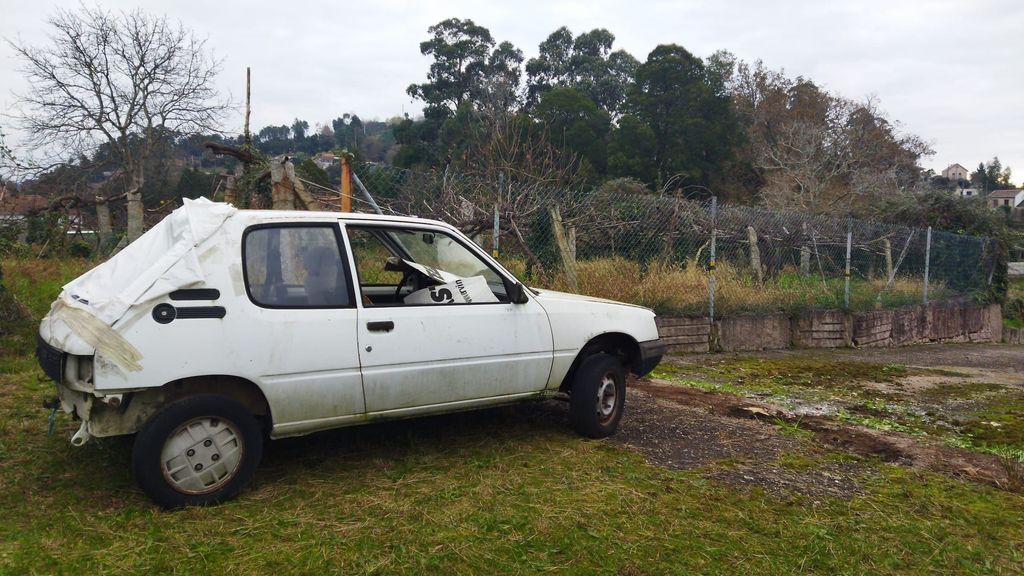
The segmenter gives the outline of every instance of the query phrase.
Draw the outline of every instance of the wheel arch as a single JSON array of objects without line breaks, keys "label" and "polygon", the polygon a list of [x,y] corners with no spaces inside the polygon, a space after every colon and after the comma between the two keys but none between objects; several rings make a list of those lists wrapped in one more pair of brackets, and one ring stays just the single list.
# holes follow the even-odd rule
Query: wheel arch
[{"label": "wheel arch", "polygon": [[111,436],[138,432],[147,422],[165,406],[180,399],[201,394],[213,394],[230,398],[248,409],[257,419],[262,420],[262,425],[266,432],[272,424],[272,411],[266,396],[257,384],[248,379],[233,375],[215,374],[188,377],[171,381],[160,386],[124,394],[124,399],[117,408],[96,402],[90,418],[90,431],[95,436]]},{"label": "wheel arch", "polygon": [[630,372],[637,373],[638,368],[641,364],[641,353],[638,341],[630,335],[619,332],[608,332],[592,337],[580,350],[558,388],[562,392],[569,392],[578,369],[585,358],[597,353],[605,353],[615,355],[622,359],[623,364]]},{"label": "wheel arch", "polygon": [[254,416],[270,419],[272,415],[270,405],[266,396],[258,385],[250,380],[239,376],[229,375],[207,375],[189,377],[172,381],[159,387],[164,390],[165,403],[196,394],[215,394],[231,398],[249,409]]}]

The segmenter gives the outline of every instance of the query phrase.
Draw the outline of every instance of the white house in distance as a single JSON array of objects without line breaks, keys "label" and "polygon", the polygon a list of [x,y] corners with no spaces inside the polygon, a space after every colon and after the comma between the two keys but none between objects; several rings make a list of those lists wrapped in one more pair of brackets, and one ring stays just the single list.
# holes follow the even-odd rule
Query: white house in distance
[{"label": "white house in distance", "polygon": [[941,172],[941,175],[952,182],[968,181],[970,177],[969,171],[964,167],[957,163],[953,163]]},{"label": "white house in distance", "polygon": [[1020,208],[1024,203],[1024,189],[1004,189],[1002,190],[995,190],[989,193],[986,200],[992,208],[1007,207],[1012,210],[1016,208]]}]

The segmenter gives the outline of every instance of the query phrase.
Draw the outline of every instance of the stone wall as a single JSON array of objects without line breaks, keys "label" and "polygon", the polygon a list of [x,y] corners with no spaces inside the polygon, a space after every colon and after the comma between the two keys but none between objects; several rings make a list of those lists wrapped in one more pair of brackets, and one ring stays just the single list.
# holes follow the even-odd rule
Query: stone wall
[{"label": "stone wall", "polygon": [[850,346],[852,337],[849,314],[839,311],[820,311],[801,314],[793,318],[792,341],[792,346],[796,348],[834,348]]},{"label": "stone wall", "polygon": [[657,319],[660,334],[672,353],[720,351],[727,352],[795,348],[885,347],[934,342],[1021,342],[1021,331],[1003,332],[1000,306],[968,303],[943,303],[924,306],[850,314],[839,311],[820,311],[803,313],[791,318],[783,314],[725,318],[712,323],[706,318],[661,317]]},{"label": "stone wall", "polygon": [[678,353],[695,352],[708,352],[710,348],[711,334],[711,324],[709,318],[667,317],[658,317],[656,321],[660,337],[666,344],[670,352]]},{"label": "stone wall", "polygon": [[761,316],[740,316],[722,319],[715,322],[715,333],[716,339],[713,343],[712,349],[724,352],[789,348],[792,339],[790,318],[784,314],[772,314]]}]

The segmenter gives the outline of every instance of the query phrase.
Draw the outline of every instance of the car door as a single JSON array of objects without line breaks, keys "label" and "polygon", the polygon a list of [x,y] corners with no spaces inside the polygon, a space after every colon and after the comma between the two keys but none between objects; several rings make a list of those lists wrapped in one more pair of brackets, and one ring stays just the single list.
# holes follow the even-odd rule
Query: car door
[{"label": "car door", "polygon": [[243,358],[257,376],[273,410],[275,436],[290,435],[335,426],[360,417],[365,411],[357,345],[355,296],[340,228],[336,221],[319,223],[274,223],[249,227],[242,236],[245,290],[248,296],[248,309],[243,319],[232,324],[233,353]]},{"label": "car door", "polygon": [[[359,278],[360,295],[358,333],[364,395],[368,413],[429,411],[438,407],[455,408],[533,394],[545,388],[552,364],[552,338],[546,312],[531,296],[526,303],[512,304],[504,294],[505,277],[469,241],[441,228],[425,226],[347,224],[346,230],[353,252],[354,276]],[[444,286],[421,287],[418,296],[400,282],[409,275],[409,263],[437,272],[437,282],[458,277],[446,294]],[[468,302],[458,298],[458,286],[478,284],[483,276],[494,295]],[[407,263],[405,274],[393,271],[398,259]]]}]

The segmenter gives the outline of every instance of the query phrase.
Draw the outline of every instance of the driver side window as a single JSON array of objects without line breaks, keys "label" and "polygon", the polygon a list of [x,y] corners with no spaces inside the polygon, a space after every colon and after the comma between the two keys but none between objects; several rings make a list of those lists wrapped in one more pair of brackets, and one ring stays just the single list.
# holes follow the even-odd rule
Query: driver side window
[{"label": "driver side window", "polygon": [[364,306],[421,305],[491,303],[506,301],[504,281],[488,264],[454,238],[442,232],[394,227],[346,226],[355,264]]}]

